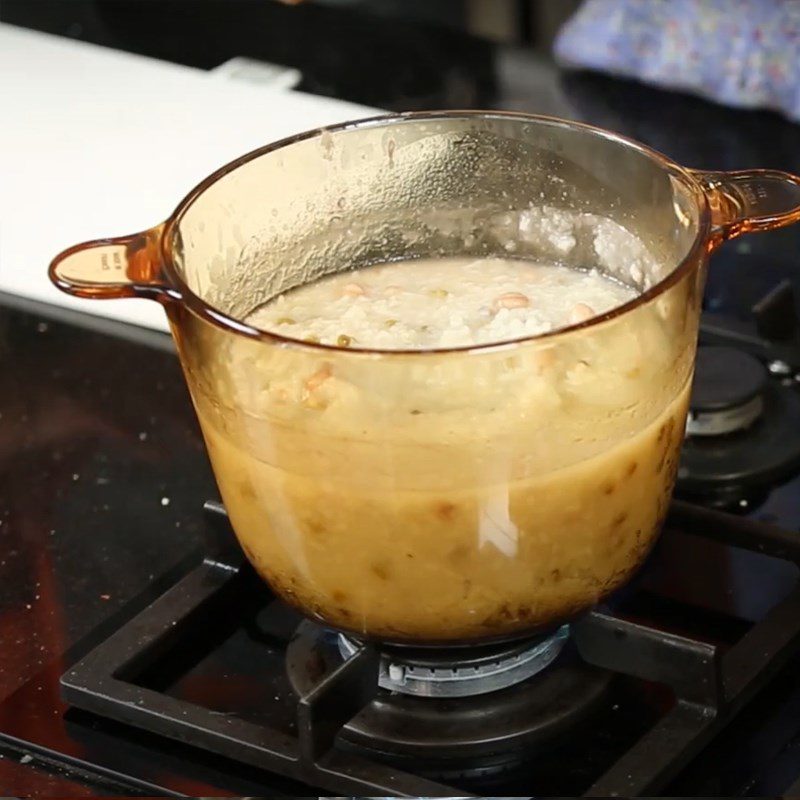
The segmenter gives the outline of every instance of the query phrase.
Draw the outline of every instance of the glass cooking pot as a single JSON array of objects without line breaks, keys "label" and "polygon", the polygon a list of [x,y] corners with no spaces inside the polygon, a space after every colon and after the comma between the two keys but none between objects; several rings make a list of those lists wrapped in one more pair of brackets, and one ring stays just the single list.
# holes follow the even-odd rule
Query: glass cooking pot
[{"label": "glass cooking pot", "polygon": [[[469,643],[529,634],[563,622],[593,606],[627,581],[649,553],[667,511],[683,439],[707,257],[724,240],[748,231],[774,228],[800,219],[800,177],[769,171],[718,173],[684,169],[651,149],[604,130],[557,119],[499,112],[436,112],[369,119],[305,133],[252,152],[219,170],[190,192],[167,222],[140,234],[79,244],[57,256],[49,274],[59,289],[88,298],[142,297],[158,300],[165,307],[225,506],[246,556],[280,597],[326,625],[376,640],[418,644]],[[511,255],[598,267],[637,287],[637,299],[587,322],[550,334],[485,346],[393,352],[303,342],[256,329],[244,321],[252,310],[279,293],[331,273],[399,257]],[[654,258],[649,268],[633,265],[624,248],[613,259],[600,239],[609,220],[639,237]],[[531,224],[547,229],[530,237]]]}]

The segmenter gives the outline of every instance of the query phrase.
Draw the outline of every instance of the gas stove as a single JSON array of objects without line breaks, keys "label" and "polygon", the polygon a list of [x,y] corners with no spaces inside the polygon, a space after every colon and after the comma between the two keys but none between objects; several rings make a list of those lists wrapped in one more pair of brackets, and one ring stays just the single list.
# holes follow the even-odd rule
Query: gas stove
[{"label": "gas stove", "polygon": [[[219,535],[208,556],[155,601],[76,662],[60,679],[70,727],[86,736],[112,722],[117,735],[149,733],[225,761],[228,769],[268,770],[318,788],[321,793],[348,792],[355,795],[434,796],[507,792],[511,795],[652,795],[702,778],[704,758],[698,757],[716,735],[739,737],[751,734],[736,716],[760,691],[769,695],[770,682],[800,651],[800,591],[795,564],[800,563],[800,538],[780,527],[678,501],[674,502],[662,543],[647,569],[615,602],[549,637],[458,652],[392,648],[347,639],[304,620],[274,599],[231,547],[232,537],[221,505],[207,504],[210,527]],[[755,576],[766,566],[782,577],[781,600],[755,621],[741,618],[724,579],[733,558],[742,559]],[[699,605],[671,568],[699,550],[717,566],[706,578],[720,584],[715,604]]]},{"label": "gas stove", "polygon": [[800,777],[800,583],[800,473],[796,445],[800,360],[791,283],[780,282],[756,303],[749,322],[707,310],[702,325],[698,369],[679,482],[663,536],[642,572],[612,601],[578,621],[530,639],[470,648],[389,647],[336,634],[284,607],[242,559],[221,504],[209,502],[195,514],[206,519],[200,553],[189,555],[68,652],[1,702],[2,736],[38,762],[88,775],[121,793],[168,796],[238,794],[390,796],[714,795],[783,793]]},{"label": "gas stove", "polygon": [[[796,585],[796,564],[800,562],[800,538],[781,528],[675,501],[661,551],[625,597],[548,637],[457,652],[381,646],[347,639],[304,620],[272,598],[229,545],[232,539],[222,507],[212,503],[205,508],[223,543],[163,595],[67,670],[61,681],[64,699],[73,707],[66,715],[77,730],[109,720],[174,741],[254,769],[273,771],[328,792],[421,797],[506,791],[514,796],[551,794],[632,795],[661,793],[716,735],[736,725],[735,716],[800,649],[800,585]],[[748,623],[724,608],[692,608],[692,624],[680,623],[692,602],[664,564],[690,557],[698,542],[723,566],[732,550],[757,567],[767,561],[786,576],[785,596],[760,619]]]}]

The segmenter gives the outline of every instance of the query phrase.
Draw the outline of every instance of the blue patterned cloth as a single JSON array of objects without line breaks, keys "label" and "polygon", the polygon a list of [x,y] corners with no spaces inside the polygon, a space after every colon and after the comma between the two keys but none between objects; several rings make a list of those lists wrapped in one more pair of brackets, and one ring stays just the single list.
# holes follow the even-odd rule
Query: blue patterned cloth
[{"label": "blue patterned cloth", "polygon": [[702,95],[721,103],[739,107],[766,108],[779,111],[800,122],[800,0],[587,0],[560,31],[555,44],[555,55],[562,65],[598,70]]}]

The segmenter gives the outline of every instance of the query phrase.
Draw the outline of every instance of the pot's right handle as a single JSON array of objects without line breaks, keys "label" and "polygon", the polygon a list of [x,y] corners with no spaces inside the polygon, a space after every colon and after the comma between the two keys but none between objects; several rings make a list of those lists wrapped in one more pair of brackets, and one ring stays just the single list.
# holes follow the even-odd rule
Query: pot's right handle
[{"label": "pot's right handle", "polygon": [[689,170],[691,174],[700,184],[706,196],[712,216],[713,233],[712,246],[747,232],[768,230],[800,221],[800,176],[778,170],[712,171]]}]

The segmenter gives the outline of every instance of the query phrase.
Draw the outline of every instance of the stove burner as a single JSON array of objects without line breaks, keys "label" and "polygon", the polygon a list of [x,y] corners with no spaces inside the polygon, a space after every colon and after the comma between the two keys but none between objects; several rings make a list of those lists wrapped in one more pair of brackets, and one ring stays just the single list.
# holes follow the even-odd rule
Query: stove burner
[{"label": "stove burner", "polygon": [[679,495],[689,498],[699,498],[721,507],[751,506],[765,486],[784,479],[800,466],[800,396],[794,388],[768,377],[768,371],[753,355],[728,347],[702,346],[698,348],[697,369],[687,425],[687,438],[683,446],[676,487]]},{"label": "stove burner", "polygon": [[758,419],[764,408],[763,393],[768,380],[766,368],[754,357],[745,352],[729,347],[700,346],[697,352],[696,370],[687,425],[688,436],[718,436],[746,429]]},{"label": "stove burner", "polygon": [[[413,696],[392,691],[383,691],[357,716],[345,724],[341,736],[350,746],[397,765],[409,759],[429,775],[442,776],[456,764],[461,775],[470,770],[483,774],[505,770],[519,763],[521,751],[538,744],[549,743],[581,721],[602,703],[612,678],[611,673],[583,663],[569,647],[557,662],[533,677],[501,690],[468,696]],[[305,620],[287,649],[286,663],[290,681],[300,696],[312,689],[315,683],[348,660],[341,654],[341,637]],[[465,653],[451,649],[438,659],[414,649],[414,660],[443,663],[465,672],[478,663],[488,665],[503,659],[497,653],[506,652],[506,663],[513,663],[512,647],[522,654],[547,649],[548,645],[560,650],[568,636],[562,628],[553,635],[522,644],[476,648],[479,652],[464,661]],[[393,648],[389,660],[396,659],[401,648]],[[488,655],[494,649],[494,659]],[[456,658],[463,661],[457,667]]]},{"label": "stove burner", "polygon": [[[438,650],[388,647],[382,648],[379,681],[380,688],[402,694],[429,697],[464,697],[490,693],[513,685],[531,677],[549,665],[560,653],[568,637],[568,626],[562,626],[554,634],[504,645],[478,647],[468,650],[461,648],[455,650],[443,648]],[[359,648],[358,643],[343,634],[338,634],[338,650],[344,659],[352,657]]]}]

